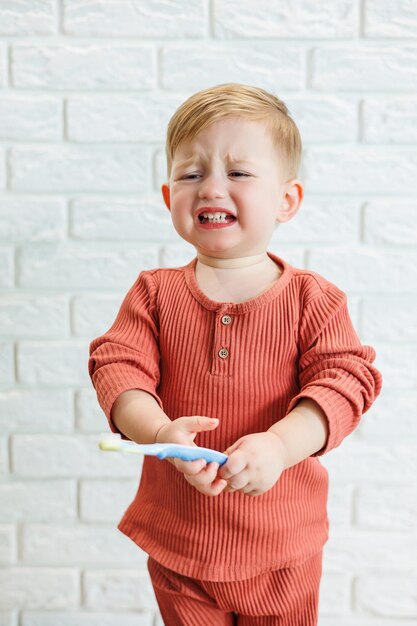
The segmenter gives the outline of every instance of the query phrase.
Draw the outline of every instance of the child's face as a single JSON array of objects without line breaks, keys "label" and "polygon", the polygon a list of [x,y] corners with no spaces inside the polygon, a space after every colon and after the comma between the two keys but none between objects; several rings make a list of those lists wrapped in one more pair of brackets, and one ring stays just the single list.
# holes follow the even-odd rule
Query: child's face
[{"label": "child's face", "polygon": [[[301,183],[297,180],[285,181],[283,165],[264,123],[235,117],[228,117],[212,124],[201,132],[191,141],[181,143],[174,155],[169,183],[161,186],[165,203],[170,211],[174,227],[181,237],[196,247],[200,253],[210,256],[225,258],[256,255],[266,251],[277,221],[288,221],[296,213],[302,200],[303,190]],[[229,210],[237,219],[225,228],[204,228],[197,216],[203,207]]]}]

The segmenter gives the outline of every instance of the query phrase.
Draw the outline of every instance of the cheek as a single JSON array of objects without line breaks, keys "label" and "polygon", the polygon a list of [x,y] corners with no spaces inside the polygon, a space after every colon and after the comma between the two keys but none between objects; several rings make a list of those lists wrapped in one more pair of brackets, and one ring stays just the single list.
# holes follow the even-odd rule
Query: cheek
[{"label": "cheek", "polygon": [[192,210],[192,205],[185,199],[178,196],[172,204],[171,202],[171,209],[170,214],[172,223],[176,231],[182,236],[192,231],[194,227],[193,215]]},{"label": "cheek", "polygon": [[181,189],[173,190],[171,193],[171,207],[177,210],[182,211],[180,210],[189,207],[190,203],[195,196],[195,192],[194,192],[189,188],[183,188]]},{"label": "cheek", "polygon": [[266,193],[265,189],[254,184],[248,185],[243,185],[236,191],[235,200],[240,204],[248,210],[259,207],[262,203],[263,205],[269,194]]}]

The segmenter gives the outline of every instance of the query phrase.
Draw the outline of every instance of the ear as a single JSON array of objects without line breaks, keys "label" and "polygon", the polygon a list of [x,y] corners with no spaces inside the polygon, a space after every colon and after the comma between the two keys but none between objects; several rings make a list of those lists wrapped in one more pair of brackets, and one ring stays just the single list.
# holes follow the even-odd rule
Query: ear
[{"label": "ear", "polygon": [[294,179],[285,183],[280,207],[278,209],[276,221],[279,222],[286,222],[292,219],[298,211],[301,205],[304,194],[304,189],[302,183],[298,180]]},{"label": "ear", "polygon": [[165,182],[163,185],[162,183],[161,189],[163,197],[165,204],[170,211],[170,191],[169,184],[168,186]]}]

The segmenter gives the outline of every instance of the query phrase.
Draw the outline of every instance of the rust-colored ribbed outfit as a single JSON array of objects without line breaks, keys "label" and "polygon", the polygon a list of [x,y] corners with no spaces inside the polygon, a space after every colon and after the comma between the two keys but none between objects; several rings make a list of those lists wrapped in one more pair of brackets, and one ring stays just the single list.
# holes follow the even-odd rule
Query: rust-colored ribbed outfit
[{"label": "rust-colored ribbed outfit", "polygon": [[241,303],[214,302],[199,289],[195,274],[196,257],[186,266],[142,271],[126,296],[115,321],[107,332],[90,343],[89,372],[100,403],[113,431],[118,432],[109,417],[113,403],[122,392],[136,388],[151,393],[171,420],[186,415],[205,415],[219,418],[220,424],[215,431],[198,434],[195,443],[222,451],[245,434],[264,431],[291,411],[301,398],[312,398],[325,412],[329,426],[329,437],[326,445],[319,453],[284,471],[274,487],[260,496],[252,497],[239,492],[223,493],[216,497],[206,497],[190,485],[171,463],[145,457],[139,489],[118,527],[160,564],[182,575],[208,581],[241,581],[278,569],[298,566],[321,551],[328,535],[326,508],[328,479],[318,457],[338,445],[357,425],[362,414],[368,410],[381,388],[381,374],[372,364],[375,358],[375,349],[360,343],[349,316],[344,292],[315,272],[295,267],[269,251],[268,256],[281,267],[282,273],[278,281],[264,293]]},{"label": "rust-colored ribbed outfit", "polygon": [[319,589],[322,567],[322,553],[320,552],[298,566],[274,570],[249,579],[229,582],[208,581],[188,578],[164,567],[149,556],[148,568],[155,594],[165,626],[317,626]]}]

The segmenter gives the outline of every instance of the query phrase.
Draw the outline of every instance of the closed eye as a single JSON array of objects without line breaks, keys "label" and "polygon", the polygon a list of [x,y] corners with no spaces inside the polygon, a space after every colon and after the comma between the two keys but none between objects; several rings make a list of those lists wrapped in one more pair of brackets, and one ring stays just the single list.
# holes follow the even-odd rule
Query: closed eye
[{"label": "closed eye", "polygon": [[[230,175],[236,175],[236,177],[249,177],[250,175],[243,172],[231,172]],[[186,180],[189,179],[194,179],[197,177],[202,176],[198,174],[190,174],[185,176],[182,178]]]}]

